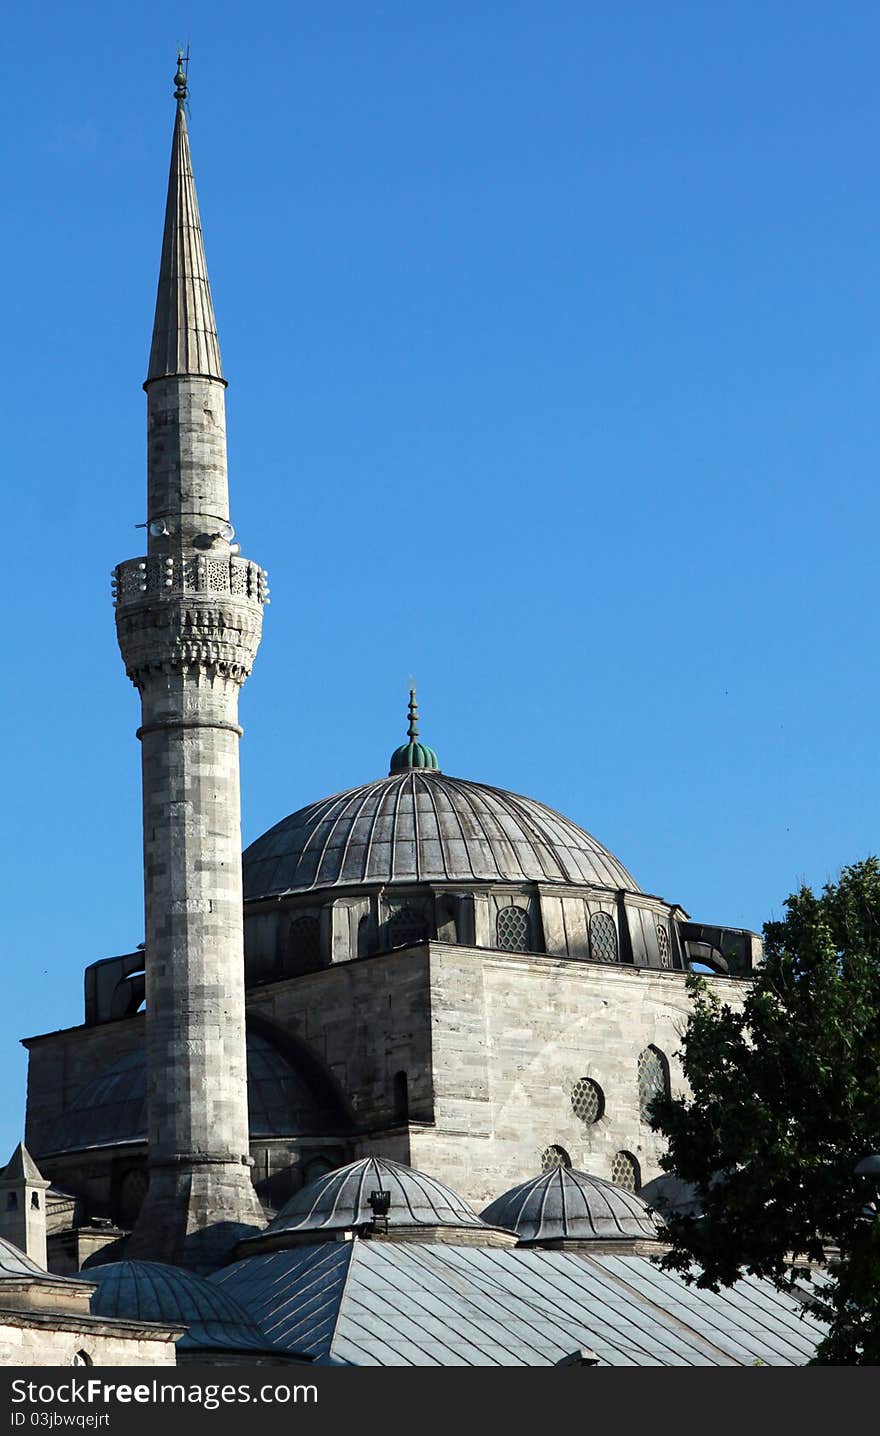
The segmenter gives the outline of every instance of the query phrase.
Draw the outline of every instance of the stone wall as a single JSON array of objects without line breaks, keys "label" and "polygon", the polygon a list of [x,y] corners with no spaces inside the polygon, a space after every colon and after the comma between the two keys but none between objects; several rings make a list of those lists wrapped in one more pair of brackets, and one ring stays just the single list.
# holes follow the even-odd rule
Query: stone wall
[{"label": "stone wall", "polygon": [[78,1322],[65,1323],[63,1318],[48,1315],[0,1311],[0,1366],[51,1367],[71,1367],[78,1356],[77,1365],[111,1366],[173,1366],[177,1363],[174,1337],[164,1332],[151,1333],[133,1324],[109,1323],[86,1318]]},{"label": "stone wall", "polygon": [[[659,1174],[661,1144],[639,1114],[638,1055],[652,1045],[669,1059],[672,1092],[683,1090],[683,1077],[676,1057],[689,1006],[682,973],[572,962],[530,955],[494,954],[432,944],[430,952],[432,1048],[435,1126],[412,1130],[412,1164],[438,1177],[479,1206],[541,1170],[542,1154],[553,1145],[562,1148],[576,1168],[611,1179],[614,1154],[627,1151],[638,1161],[642,1184]],[[604,1115],[588,1126],[572,1109],[574,1084],[585,1077],[597,1082],[604,1096]],[[728,1001],[739,1003],[745,986],[740,982],[712,977],[713,987]]]}]

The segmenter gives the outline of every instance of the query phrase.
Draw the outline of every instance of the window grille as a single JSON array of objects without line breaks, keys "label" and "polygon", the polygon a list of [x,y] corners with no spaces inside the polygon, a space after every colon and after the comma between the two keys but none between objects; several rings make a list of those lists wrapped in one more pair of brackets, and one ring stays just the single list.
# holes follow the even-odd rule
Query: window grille
[{"label": "window grille", "polygon": [[611,1168],[611,1179],[613,1184],[629,1192],[636,1193],[641,1185],[639,1165],[636,1159],[630,1152],[620,1151],[613,1158]]},{"label": "window grille", "polygon": [[527,952],[530,946],[529,915],[527,910],[518,906],[510,905],[499,909],[496,921],[496,933],[498,948],[506,951]]},{"label": "window grille", "polygon": [[541,1170],[546,1173],[558,1167],[571,1168],[571,1159],[567,1151],[562,1147],[556,1144],[551,1144],[543,1152],[541,1158]]},{"label": "window grille", "polygon": [[593,959],[608,963],[618,962],[618,947],[616,926],[611,916],[604,912],[596,912],[591,916],[589,933],[590,939],[590,954]]},{"label": "window grille", "polygon": [[669,1094],[669,1072],[667,1060],[662,1052],[654,1046],[649,1046],[641,1052],[638,1059],[637,1070],[639,1105],[640,1116],[643,1122],[649,1123],[651,1106],[657,1096],[665,1096]]},{"label": "window grille", "polygon": [[574,1084],[571,1094],[571,1104],[575,1115],[585,1124],[590,1125],[598,1121],[604,1113],[604,1094],[599,1084],[589,1078],[580,1078]]},{"label": "window grille", "polygon": [[668,929],[665,923],[658,922],[656,926],[659,960],[661,967],[667,969],[671,968],[671,957],[669,933]]},{"label": "window grille", "polygon": [[393,912],[388,925],[389,946],[393,948],[413,945],[426,941],[429,937],[427,916],[424,907],[416,903],[399,905]]},{"label": "window grille", "polygon": [[321,965],[320,919],[314,915],[304,915],[293,920],[290,927],[288,942],[289,965],[300,969],[304,968],[312,969]]}]

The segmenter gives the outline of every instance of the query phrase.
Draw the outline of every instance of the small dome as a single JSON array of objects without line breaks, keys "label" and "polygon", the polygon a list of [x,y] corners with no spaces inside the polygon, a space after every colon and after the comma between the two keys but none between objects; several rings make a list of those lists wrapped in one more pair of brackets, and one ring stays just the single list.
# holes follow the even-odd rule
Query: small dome
[{"label": "small dome", "polygon": [[305,1186],[290,1199],[264,1232],[243,1242],[242,1247],[282,1233],[313,1233],[317,1236],[367,1226],[372,1222],[374,1213],[368,1201],[373,1192],[384,1192],[391,1197],[388,1215],[390,1233],[399,1228],[462,1228],[485,1230],[487,1225],[461,1197],[437,1180],[392,1160],[370,1156],[351,1163],[326,1174]]},{"label": "small dome", "polygon": [[659,1232],[647,1205],[637,1196],[597,1177],[560,1166],[512,1188],[486,1207],[482,1213],[483,1221],[515,1231],[521,1243],[572,1241],[656,1240]]},{"label": "small dome", "polygon": [[250,1314],[234,1299],[203,1278],[189,1271],[166,1264],[147,1261],[120,1261],[94,1267],[83,1273],[83,1278],[98,1285],[91,1298],[90,1308],[93,1315],[185,1326],[187,1331],[177,1344],[181,1349],[273,1352],[274,1344]]},{"label": "small dome", "polygon": [[439,761],[433,749],[418,741],[411,741],[395,749],[391,757],[389,776],[414,769],[439,771]]}]

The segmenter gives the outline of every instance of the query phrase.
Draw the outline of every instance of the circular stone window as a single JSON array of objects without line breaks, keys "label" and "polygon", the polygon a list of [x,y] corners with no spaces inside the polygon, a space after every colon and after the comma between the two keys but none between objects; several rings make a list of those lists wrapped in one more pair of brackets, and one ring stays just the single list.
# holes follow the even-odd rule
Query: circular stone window
[{"label": "circular stone window", "polygon": [[541,1155],[541,1168],[544,1173],[560,1167],[571,1168],[571,1158],[565,1149],[558,1145],[554,1144],[547,1147]]},{"label": "circular stone window", "polygon": [[575,1116],[588,1125],[594,1124],[601,1118],[604,1112],[604,1094],[599,1084],[589,1078],[581,1078],[576,1081],[571,1092],[571,1103]]}]

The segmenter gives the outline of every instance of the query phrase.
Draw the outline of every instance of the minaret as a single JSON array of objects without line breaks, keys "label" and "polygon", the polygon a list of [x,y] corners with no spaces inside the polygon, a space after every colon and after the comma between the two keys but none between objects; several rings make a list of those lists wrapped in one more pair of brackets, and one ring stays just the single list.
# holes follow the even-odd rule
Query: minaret
[{"label": "minaret", "polygon": [[128,1245],[128,1255],[207,1269],[221,1263],[236,1240],[266,1223],[250,1175],[246,1074],[240,819],[238,693],[252,666],[260,639],[267,575],[258,565],[239,557],[229,519],[225,425],[225,388],[190,156],[185,107],[187,79],[179,56],[175,95],[177,102],[154,328],[146,383],[148,427],[147,555],[119,565],[114,573],[117,635],[128,675],[141,694],[145,909],[149,1190]]}]

